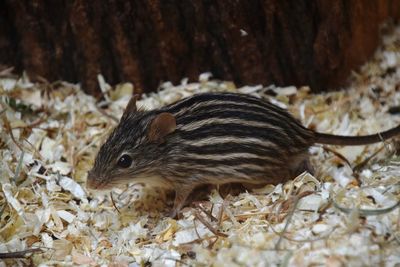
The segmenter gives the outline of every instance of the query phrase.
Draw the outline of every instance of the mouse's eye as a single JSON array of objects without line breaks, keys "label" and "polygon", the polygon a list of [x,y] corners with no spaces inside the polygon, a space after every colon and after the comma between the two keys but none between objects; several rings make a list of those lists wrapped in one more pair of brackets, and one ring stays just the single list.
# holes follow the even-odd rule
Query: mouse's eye
[{"label": "mouse's eye", "polygon": [[130,156],[126,154],[122,155],[118,160],[117,165],[122,168],[126,168],[130,167],[133,160],[132,160],[131,156]]}]

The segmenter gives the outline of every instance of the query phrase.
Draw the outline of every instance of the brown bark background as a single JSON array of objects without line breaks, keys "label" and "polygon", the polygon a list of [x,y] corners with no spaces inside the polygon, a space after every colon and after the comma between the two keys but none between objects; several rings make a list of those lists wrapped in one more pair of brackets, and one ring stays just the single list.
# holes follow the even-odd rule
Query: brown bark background
[{"label": "brown bark background", "polygon": [[216,78],[233,81],[239,85],[247,84],[308,85],[315,91],[334,88],[344,84],[351,70],[363,63],[371,56],[379,41],[379,24],[389,17],[396,19],[400,18],[400,1],[394,0],[318,0],[314,1],[248,0],[227,1],[141,0],[113,0],[95,1],[73,0],[2,0],[0,4],[0,69],[12,66],[19,72],[26,70],[31,77],[43,77],[50,81],[63,80],[82,83],[84,90],[94,95],[99,95],[97,74],[102,73],[110,84],[128,81],[134,84],[139,93],[155,90],[162,81],[171,81],[177,84],[184,76],[196,81],[200,73],[210,71]]}]

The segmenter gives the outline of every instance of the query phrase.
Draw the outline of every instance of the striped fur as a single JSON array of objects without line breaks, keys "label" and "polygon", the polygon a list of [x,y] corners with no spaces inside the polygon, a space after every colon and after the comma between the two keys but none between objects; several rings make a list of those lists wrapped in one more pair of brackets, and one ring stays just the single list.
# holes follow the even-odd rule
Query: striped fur
[{"label": "striped fur", "polygon": [[[110,184],[132,181],[144,181],[156,176],[162,185],[176,189],[177,198],[184,198],[196,186],[207,183],[216,184],[239,182],[259,184],[283,181],[294,176],[304,169],[306,165],[308,147],[314,143],[314,132],[305,128],[286,111],[270,103],[248,95],[225,93],[208,93],[193,96],[154,111],[139,111],[124,115],[120,123],[100,150],[93,169],[89,175],[89,181],[93,188],[106,188]],[[176,130],[167,136],[162,144],[151,143],[147,139],[148,127],[156,115],[164,112],[172,114],[176,120]],[[127,153],[133,157],[132,167],[125,169],[117,168],[116,162],[123,153]]]}]

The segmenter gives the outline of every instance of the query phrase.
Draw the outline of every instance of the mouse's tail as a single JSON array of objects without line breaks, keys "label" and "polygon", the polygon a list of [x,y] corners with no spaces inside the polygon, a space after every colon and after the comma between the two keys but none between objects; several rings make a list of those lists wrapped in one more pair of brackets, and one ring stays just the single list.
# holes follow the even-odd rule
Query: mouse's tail
[{"label": "mouse's tail", "polygon": [[315,132],[315,143],[348,146],[365,145],[382,142],[395,136],[400,135],[400,125],[390,129],[386,131],[375,134],[362,136],[345,136],[329,134]]}]

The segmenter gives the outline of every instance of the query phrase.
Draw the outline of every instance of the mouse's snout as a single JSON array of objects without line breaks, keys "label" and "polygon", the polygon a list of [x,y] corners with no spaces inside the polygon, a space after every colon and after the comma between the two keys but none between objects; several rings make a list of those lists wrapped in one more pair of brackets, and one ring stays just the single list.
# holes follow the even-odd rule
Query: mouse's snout
[{"label": "mouse's snout", "polygon": [[97,189],[98,185],[99,184],[95,181],[97,180],[93,174],[93,171],[89,171],[88,174],[86,183],[86,187],[89,189]]},{"label": "mouse's snout", "polygon": [[86,187],[89,189],[95,190],[99,190],[106,189],[107,185],[107,183],[105,183],[105,179],[100,175],[94,173],[92,169],[91,171],[88,172],[88,177],[86,183]]}]

